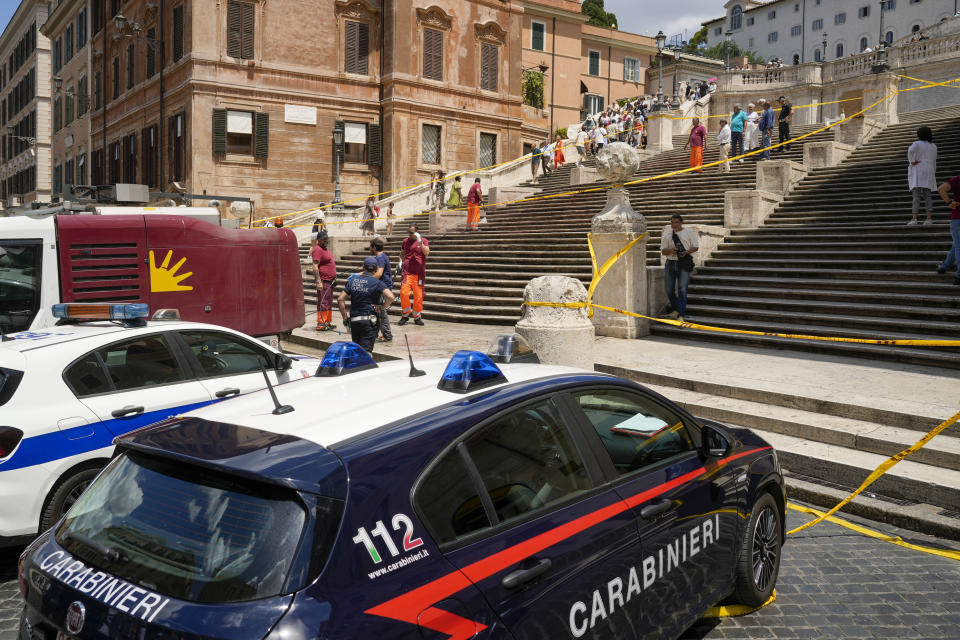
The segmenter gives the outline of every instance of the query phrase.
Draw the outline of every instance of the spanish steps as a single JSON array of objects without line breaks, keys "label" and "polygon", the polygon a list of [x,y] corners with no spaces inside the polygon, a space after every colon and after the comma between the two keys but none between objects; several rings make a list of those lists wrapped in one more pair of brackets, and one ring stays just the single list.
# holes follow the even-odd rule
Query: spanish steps
[{"label": "spanish steps", "polygon": [[[931,126],[938,149],[937,185],[960,173],[960,106],[900,115],[900,124],[888,127],[837,166],[811,171],[758,230],[733,231],[693,278],[689,289],[688,314],[696,323],[757,331],[852,338],[901,339],[960,339],[960,286],[953,286],[954,271],[939,275],[935,270],[950,247],[949,210],[934,192],[934,225],[904,226],[910,218],[911,195],[907,183],[906,150],[915,139],[917,126]],[[960,348],[899,346],[801,340],[686,330],[658,323],[651,330],[657,335],[789,348],[960,368]]]},{"label": "spanish steps", "polygon": [[[576,152],[572,148],[566,151],[568,163],[550,176],[541,177],[537,184],[524,183],[539,188],[538,196],[552,196],[545,199],[511,204],[487,210],[487,223],[481,225],[481,233],[458,232],[428,237],[432,251],[428,261],[424,306],[424,319],[511,325],[520,319],[523,288],[529,280],[540,275],[559,274],[574,276],[588,286],[592,276],[587,238],[592,217],[604,207],[608,181],[570,187],[570,177]],[[627,186],[634,208],[645,215],[650,234],[647,257],[649,265],[659,264],[660,233],[672,214],[680,213],[688,224],[722,225],[724,189],[755,187],[755,163],[749,160],[732,164],[731,172],[725,175],[710,167],[702,173],[687,173]],[[689,153],[682,150],[685,135],[674,136],[675,149],[643,162],[634,180],[689,167]],[[337,292],[348,275],[359,270],[365,250],[338,260]],[[385,251],[397,261],[408,221],[399,221]],[[312,274],[304,273],[305,298],[309,308],[316,303],[316,289]],[[796,144],[784,157],[802,162],[802,145]],[[704,163],[716,160],[719,154],[715,145],[708,145]],[[830,132],[813,135],[807,141],[832,139]],[[816,127],[797,127],[797,136]],[[301,247],[302,258],[307,259],[307,245]],[[425,223],[426,215],[412,220]],[[592,157],[584,165],[595,166]],[[566,193],[590,189],[585,193]]]}]

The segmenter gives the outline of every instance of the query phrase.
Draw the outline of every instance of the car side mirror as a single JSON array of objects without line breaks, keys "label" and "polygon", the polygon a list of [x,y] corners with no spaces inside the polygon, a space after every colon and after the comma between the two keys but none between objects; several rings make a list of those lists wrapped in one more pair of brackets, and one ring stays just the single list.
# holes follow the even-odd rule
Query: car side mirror
[{"label": "car side mirror", "polygon": [[274,363],[274,367],[277,371],[281,372],[285,372],[291,368],[293,363],[293,359],[281,353],[275,354]]},{"label": "car side mirror", "polygon": [[730,443],[727,436],[715,428],[709,425],[703,425],[701,432],[701,452],[704,458],[711,458],[724,457],[729,453],[730,447]]}]

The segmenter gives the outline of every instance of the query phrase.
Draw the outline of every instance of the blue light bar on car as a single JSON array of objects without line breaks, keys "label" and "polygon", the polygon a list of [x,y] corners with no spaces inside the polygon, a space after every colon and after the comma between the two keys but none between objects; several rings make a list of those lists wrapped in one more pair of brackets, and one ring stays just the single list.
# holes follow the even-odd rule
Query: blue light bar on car
[{"label": "blue light bar on car", "polygon": [[332,344],[325,352],[320,365],[315,375],[319,377],[333,377],[378,367],[376,363],[369,353],[356,343],[348,341],[339,341]]},{"label": "blue light bar on car", "polygon": [[438,384],[438,389],[459,393],[465,393],[488,386],[504,383],[507,379],[502,372],[488,356],[478,351],[460,350],[450,360]]},{"label": "blue light bar on car", "polygon": [[78,320],[135,320],[149,317],[149,308],[147,304],[141,303],[118,304],[76,303],[63,303],[53,305],[52,311],[54,317],[63,319]]}]

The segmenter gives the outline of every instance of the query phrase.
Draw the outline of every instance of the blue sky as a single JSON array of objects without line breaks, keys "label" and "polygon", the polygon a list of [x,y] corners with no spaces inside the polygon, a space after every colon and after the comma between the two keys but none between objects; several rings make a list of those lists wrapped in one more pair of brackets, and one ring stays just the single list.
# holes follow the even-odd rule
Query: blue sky
[{"label": "blue sky", "polygon": [[0,0],[0,33],[4,29],[17,8],[19,4],[19,0]]}]

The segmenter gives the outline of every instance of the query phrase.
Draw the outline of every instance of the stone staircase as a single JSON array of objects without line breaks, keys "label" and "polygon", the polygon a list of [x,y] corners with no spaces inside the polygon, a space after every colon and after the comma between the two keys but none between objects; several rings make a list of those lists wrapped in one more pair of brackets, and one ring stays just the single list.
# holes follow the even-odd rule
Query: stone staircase
[{"label": "stone staircase", "polygon": [[[588,285],[592,277],[587,239],[591,218],[604,207],[606,181],[570,188],[569,175],[574,163],[569,163],[551,176],[541,178],[537,185],[545,199],[489,209],[480,233],[451,233],[429,237],[430,243],[423,318],[482,324],[513,324],[521,317],[522,289],[533,277],[552,274],[573,276]],[[722,175],[715,167],[700,173],[687,173],[627,187],[634,208],[645,215],[650,233],[647,256],[649,265],[659,264],[660,232],[675,212],[683,215],[687,224],[723,225],[724,190],[755,187],[755,163],[749,160],[732,164],[732,172]],[[688,152],[682,151],[684,136],[677,135],[678,147],[642,162],[634,180],[688,167]],[[349,274],[358,271],[365,251],[340,259],[337,292]],[[392,260],[398,260],[405,224],[399,224],[386,249]],[[312,275],[304,276],[305,298],[309,309],[316,303],[316,293]],[[780,156],[802,162],[802,143]],[[705,163],[718,159],[716,145],[708,145]],[[811,141],[832,139],[831,131],[807,138]],[[567,195],[563,193],[600,187],[597,191]],[[817,127],[797,127],[797,133],[809,132]],[[302,257],[306,259],[306,247],[301,248]]]},{"label": "stone staircase", "polygon": [[[856,338],[903,339],[960,339],[960,287],[952,284],[954,273],[939,275],[934,270],[951,245],[948,209],[934,193],[935,225],[906,227],[912,199],[907,186],[906,151],[921,123],[932,127],[938,150],[938,184],[960,173],[960,111],[957,107],[902,115],[900,124],[889,127],[853,153],[840,166],[811,171],[758,230],[733,231],[694,277],[689,290],[688,314],[696,323],[759,331]],[[960,368],[960,349],[939,347],[901,347],[790,339],[688,330],[657,324],[651,329],[657,335],[869,357],[904,362]]]}]

